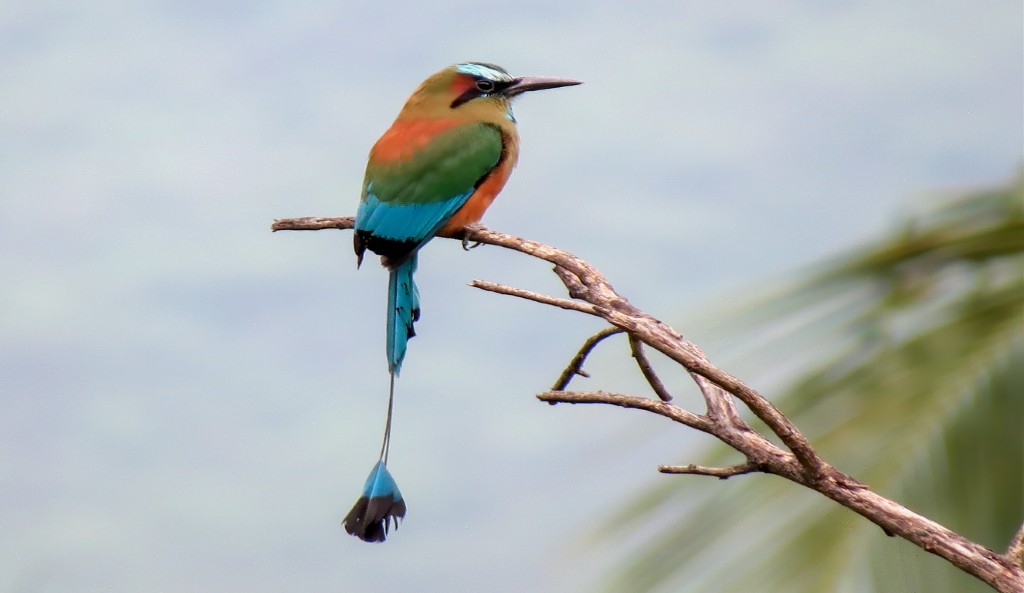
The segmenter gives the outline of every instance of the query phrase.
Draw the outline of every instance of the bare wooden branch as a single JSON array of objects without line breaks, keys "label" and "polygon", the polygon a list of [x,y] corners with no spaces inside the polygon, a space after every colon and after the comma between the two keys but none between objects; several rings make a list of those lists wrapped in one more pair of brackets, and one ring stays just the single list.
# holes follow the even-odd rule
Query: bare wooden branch
[{"label": "bare wooden branch", "polygon": [[549,391],[536,395],[539,400],[552,404],[563,403],[600,403],[647,411],[660,415],[701,431],[711,433],[713,426],[708,418],[694,414],[678,406],[661,401],[643,397],[599,391]]},{"label": "bare wooden branch", "polygon": [[1024,566],[1024,523],[1022,523],[1020,527],[1012,539],[1005,556],[1016,566],[1020,567]]},{"label": "bare wooden branch", "polygon": [[[805,474],[793,455],[763,443],[748,452],[746,443],[733,447],[747,456],[758,471],[778,475],[815,490],[879,525],[887,533],[901,537],[932,553],[944,558],[959,568],[987,583],[1001,593],[1020,593],[1024,584],[1024,571],[1007,556],[1001,555],[954,532],[937,523],[871,491],[867,486],[829,466],[824,477],[812,480]],[[593,392],[547,392],[539,394],[537,398],[550,403],[599,403],[649,411],[718,437],[721,427],[703,416],[696,416],[671,404],[645,398],[597,391]]]},{"label": "bare wooden branch", "polygon": [[681,466],[667,465],[662,465],[658,466],[658,471],[662,473],[671,474],[685,474],[711,476],[721,479],[727,479],[733,476],[756,472],[761,470],[755,463],[746,463],[725,467],[710,467],[691,464]]},{"label": "bare wooden branch", "polygon": [[613,327],[609,327],[604,329],[587,339],[556,381],[551,389],[554,391],[559,391],[564,390],[575,376],[589,377],[589,375],[582,367],[587,357],[596,346],[607,337],[624,332],[621,328]]},{"label": "bare wooden branch", "polygon": [[945,559],[962,570],[985,582],[1001,593],[1024,593],[1024,572],[1019,565],[1014,565],[1009,558],[972,541],[929,519],[910,510],[903,506],[872,491],[865,484],[845,482],[850,478],[833,469],[824,480],[818,481],[814,489],[877,524],[886,532],[910,541],[925,550]]},{"label": "bare wooden branch", "polygon": [[[882,529],[944,559],[1003,593],[1024,593],[1024,526],[1018,531],[1005,554],[996,553],[870,490],[867,486],[827,464],[786,416],[754,389],[713,365],[699,348],[664,323],[638,309],[619,294],[598,270],[574,255],[545,244],[480,228],[471,228],[454,239],[504,247],[550,262],[572,299],[564,299],[489,282],[473,281],[475,287],[601,317],[615,328],[627,332],[632,343],[652,347],[684,367],[698,385],[707,405],[707,415],[699,415],[665,401],[614,393],[553,390],[536,396],[547,403],[600,403],[650,412],[714,436],[743,455],[748,462],[729,468],[709,468],[691,464],[671,473],[688,473],[724,477],[757,471],[776,475],[816,491],[872,521]],[[274,221],[272,230],[352,229],[355,220],[350,217],[328,218],[312,217]],[[733,398],[743,403],[789,450],[784,450],[742,421]],[[585,347],[575,371],[581,371],[582,360],[590,350]]]},{"label": "bare wooden branch", "polygon": [[706,402],[708,416],[713,420],[720,423],[743,429],[750,429],[748,425],[742,420],[736,408],[732,395],[699,374],[690,372],[691,377],[699,388]]},{"label": "bare wooden branch", "polygon": [[579,299],[586,299],[588,296],[588,291],[581,279],[571,272],[560,266],[555,265],[553,271],[559,278],[565,286],[569,295],[574,298]]},{"label": "bare wooden branch", "polygon": [[684,340],[680,334],[660,321],[639,310],[618,294],[601,273],[575,255],[541,243],[488,230],[476,230],[468,234],[470,240],[515,250],[556,264],[555,270],[574,298],[583,299],[595,306],[596,312],[611,324],[622,328],[683,366],[689,371],[701,375],[741,400],[794,453],[808,475],[812,477],[821,477],[828,467],[798,429],[772,404],[755,390],[711,364],[696,346]]},{"label": "bare wooden branch", "polygon": [[273,222],[271,229],[274,232],[284,230],[297,230],[350,229],[354,228],[355,221],[354,217],[304,217],[302,218],[278,219]]},{"label": "bare wooden branch", "polygon": [[573,310],[593,315],[597,315],[595,307],[587,303],[555,297],[536,292],[481,280],[473,280],[468,285],[487,291],[516,297],[569,310]]},{"label": "bare wooden branch", "polygon": [[643,350],[643,345],[641,341],[632,334],[629,334],[629,340],[632,356],[636,361],[641,372],[658,397],[663,401],[667,402],[672,400],[672,395],[669,393],[651,365]]}]

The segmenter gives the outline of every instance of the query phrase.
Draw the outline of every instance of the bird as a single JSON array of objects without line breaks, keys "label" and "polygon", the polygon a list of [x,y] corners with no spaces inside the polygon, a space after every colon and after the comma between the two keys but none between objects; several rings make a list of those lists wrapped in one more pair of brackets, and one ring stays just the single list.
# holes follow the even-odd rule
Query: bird
[{"label": "bird", "polygon": [[477,227],[485,211],[503,188],[518,160],[519,140],[511,100],[527,92],[577,85],[582,82],[565,78],[511,75],[502,67],[486,62],[456,63],[426,78],[408,99],[390,128],[379,138],[370,151],[355,221],[354,247],[358,269],[367,250],[379,255],[389,274],[386,337],[386,354],[390,377],[386,423],[379,459],[365,482],[361,496],[343,521],[346,532],[368,542],[384,542],[394,521],[395,529],[407,511],[405,500],[387,466],[389,452],[396,379],[401,370],[409,339],[415,335],[414,325],[420,315],[420,297],[414,278],[420,250],[435,236],[465,238],[467,231]]}]

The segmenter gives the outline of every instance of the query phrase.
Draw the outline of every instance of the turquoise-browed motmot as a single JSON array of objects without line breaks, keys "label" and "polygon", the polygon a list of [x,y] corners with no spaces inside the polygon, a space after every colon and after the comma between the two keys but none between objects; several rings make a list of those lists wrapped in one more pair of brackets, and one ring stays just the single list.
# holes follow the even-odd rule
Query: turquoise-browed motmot
[{"label": "turquoise-browed motmot", "polygon": [[396,483],[387,468],[395,379],[400,370],[420,312],[418,291],[413,279],[419,250],[435,236],[458,236],[478,221],[505,184],[518,159],[518,136],[511,106],[512,99],[525,92],[581,84],[574,80],[544,77],[515,77],[499,66],[472,62],[453,65],[429,77],[415,90],[392,125],[371,149],[356,217],[354,245],[358,264],[367,249],[381,256],[382,263],[389,271],[386,348],[391,378],[385,432],[379,460],[368,477],[360,498],[344,520],[345,531],[365,541],[384,542],[391,524],[404,517],[407,508]]}]

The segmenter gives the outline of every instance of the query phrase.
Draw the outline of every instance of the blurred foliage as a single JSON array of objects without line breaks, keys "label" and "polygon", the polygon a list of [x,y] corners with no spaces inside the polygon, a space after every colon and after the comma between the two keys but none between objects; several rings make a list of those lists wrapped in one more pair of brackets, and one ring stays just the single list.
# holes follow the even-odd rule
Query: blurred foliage
[{"label": "blurred foliage", "polygon": [[[772,399],[800,427],[829,462],[903,504],[992,549],[1003,551],[1024,516],[1024,201],[1024,176],[1005,186],[958,195],[909,220],[892,236],[811,270],[802,281],[751,307],[738,317],[736,339],[749,345],[743,356],[763,364],[765,381],[781,367],[797,378],[772,395]],[[932,593],[990,591],[986,585],[903,540],[885,537],[878,527],[817,494],[773,476],[752,475],[721,481],[696,477],[673,477],[638,497],[605,527],[602,537],[640,539],[629,558],[610,579],[609,590],[636,593],[653,591],[778,592],[794,593],[928,591]],[[719,446],[707,451],[684,453],[685,462],[728,464],[741,461],[736,453]]]}]

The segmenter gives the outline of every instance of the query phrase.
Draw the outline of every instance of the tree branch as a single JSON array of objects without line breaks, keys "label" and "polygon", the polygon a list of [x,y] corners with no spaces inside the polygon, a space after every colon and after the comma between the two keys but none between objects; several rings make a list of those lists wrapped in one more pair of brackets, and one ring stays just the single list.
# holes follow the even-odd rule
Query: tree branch
[{"label": "tree branch", "polygon": [[566,388],[574,376],[578,376],[589,377],[589,374],[581,368],[587,357],[596,346],[607,337],[623,332],[622,328],[608,327],[587,339],[556,381],[552,387],[552,391],[560,391]]},{"label": "tree branch", "polygon": [[667,390],[654,370],[644,352],[642,342],[630,333],[629,340],[632,355],[636,362],[641,372],[658,397],[663,401],[667,402],[672,400],[672,396]]},{"label": "tree branch", "polygon": [[600,403],[647,411],[667,418],[704,432],[712,433],[713,425],[706,417],[697,415],[675,405],[649,398],[601,391],[594,392],[586,391],[546,391],[535,396],[540,400],[550,404],[565,403],[581,404],[586,403]]},{"label": "tree branch", "polygon": [[[457,239],[508,248],[551,263],[572,300],[559,298],[484,281],[474,281],[471,286],[601,317],[613,326],[587,341],[556,383],[557,389],[539,394],[538,398],[549,403],[597,403],[647,411],[714,436],[746,457],[745,464],[723,468],[710,468],[697,465],[660,467],[661,471],[725,477],[758,471],[776,475],[814,490],[876,523],[887,533],[902,538],[946,560],[1003,593],[1024,593],[1024,525],[1016,535],[1005,554],[996,553],[874,492],[865,485],[827,464],[791,421],[757,391],[712,364],[701,350],[666,324],[640,310],[620,296],[600,272],[581,259],[569,253],[541,243],[480,228],[470,228]],[[667,395],[640,349],[642,344],[654,348],[685,368],[699,387],[707,405],[707,415],[696,414],[666,401],[614,393],[562,391],[574,374],[582,374],[582,362],[597,343],[618,330],[627,332],[640,370],[659,396]],[[295,230],[350,229],[355,225],[352,217],[331,218],[309,217],[274,221],[273,231]],[[737,412],[733,397],[743,403],[789,450],[784,450],[746,424]]]},{"label": "tree branch", "polygon": [[545,295],[544,294],[491,282],[479,280],[473,280],[468,285],[487,291],[516,297],[569,310],[573,310],[593,315],[597,315],[595,307],[587,303]]},{"label": "tree branch", "polygon": [[1006,552],[1006,556],[1015,566],[1020,567],[1024,564],[1024,524],[1023,522],[1014,536]]},{"label": "tree branch", "polygon": [[684,474],[710,476],[716,477],[720,479],[727,479],[733,476],[761,471],[757,464],[749,463],[745,463],[726,467],[709,467],[692,464],[682,466],[664,465],[658,465],[658,472],[669,474]]},{"label": "tree branch", "polygon": [[299,231],[304,230],[313,230],[336,229],[345,230],[354,228],[355,221],[354,217],[301,217],[303,218],[276,219],[273,223],[271,227],[272,232],[287,230]]}]

